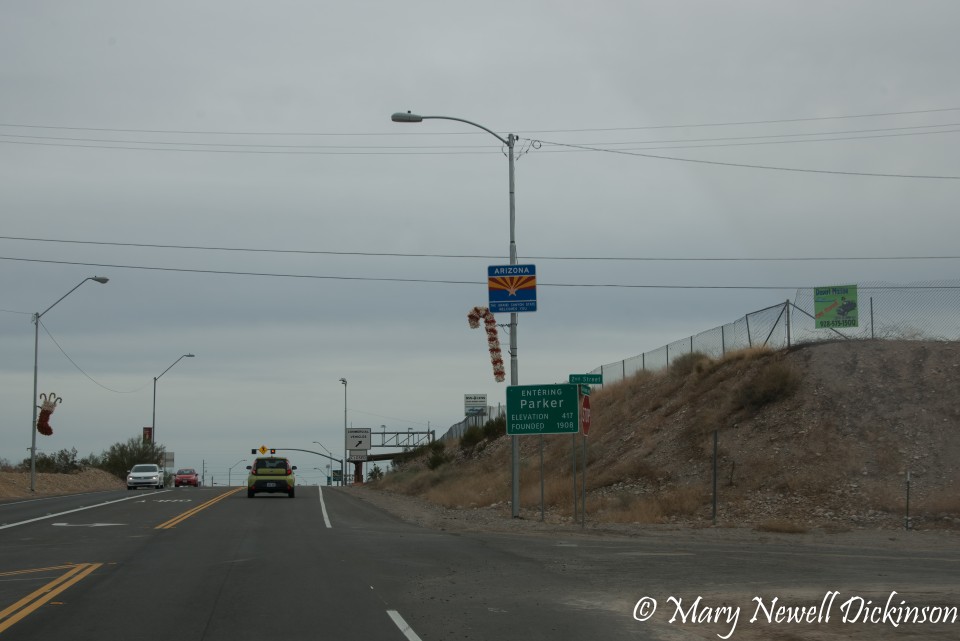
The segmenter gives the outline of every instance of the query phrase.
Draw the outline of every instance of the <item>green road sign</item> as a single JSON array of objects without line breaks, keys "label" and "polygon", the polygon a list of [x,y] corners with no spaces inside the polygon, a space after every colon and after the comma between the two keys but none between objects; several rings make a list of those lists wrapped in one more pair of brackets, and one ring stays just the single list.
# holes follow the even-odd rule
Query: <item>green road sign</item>
[{"label": "green road sign", "polygon": [[603,383],[602,378],[602,373],[598,374],[569,374],[568,383],[575,384],[601,385]]},{"label": "green road sign", "polygon": [[578,385],[572,384],[512,386],[507,387],[507,435],[517,435],[575,433],[579,432],[579,416]]}]

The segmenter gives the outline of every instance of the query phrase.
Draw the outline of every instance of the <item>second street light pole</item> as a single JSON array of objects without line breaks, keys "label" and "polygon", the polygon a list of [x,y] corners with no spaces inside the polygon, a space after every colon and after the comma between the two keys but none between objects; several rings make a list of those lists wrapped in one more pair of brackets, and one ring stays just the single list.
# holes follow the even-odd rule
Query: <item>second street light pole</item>
[{"label": "second street light pole", "polygon": [[[515,235],[516,212],[515,205],[515,186],[514,149],[517,136],[511,133],[505,138],[493,131],[477,123],[460,118],[443,116],[423,116],[409,112],[395,112],[390,119],[395,122],[418,123],[426,119],[440,119],[461,122],[481,129],[492,135],[506,145],[509,165],[509,257],[511,265],[517,265],[517,255]],[[515,435],[511,437],[512,485],[512,517],[519,518],[519,488],[520,466],[518,437]],[[509,327],[510,343],[511,386],[519,385],[518,364],[517,327],[518,317],[516,312],[510,314],[510,323]]]},{"label": "second street light pole", "polygon": [[151,424],[151,435],[152,441],[155,445],[157,443],[155,422],[156,406],[156,398],[157,380],[161,377],[183,358],[187,357],[191,358],[195,356],[194,354],[191,353],[185,354],[180,357],[158,376],[154,377],[153,382],[153,406]]},{"label": "second street light pole", "polygon": [[343,434],[344,442],[344,461],[341,474],[341,486],[346,485],[346,468],[349,451],[348,453],[347,432],[347,387],[348,381],[344,378],[339,378],[344,387],[344,436]]}]

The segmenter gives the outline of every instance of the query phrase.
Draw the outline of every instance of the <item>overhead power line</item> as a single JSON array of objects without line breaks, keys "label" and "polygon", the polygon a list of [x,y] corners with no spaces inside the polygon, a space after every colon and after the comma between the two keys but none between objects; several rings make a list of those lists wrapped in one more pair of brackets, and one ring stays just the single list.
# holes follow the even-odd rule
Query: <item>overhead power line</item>
[{"label": "overhead power line", "polygon": [[150,383],[146,383],[139,388],[132,390],[124,391],[113,389],[99,382],[82,369],[67,353],[42,322],[39,323],[47,335],[67,360],[85,377],[98,386],[108,391],[116,393],[125,394],[134,393],[140,391]]},{"label": "overhead power line", "polygon": [[546,144],[563,147],[594,151],[598,152],[691,163],[742,168],[817,174],[912,179],[960,180],[960,176],[915,174],[903,174],[872,172],[862,172],[788,167],[705,160],[643,153],[632,151],[602,148],[576,144],[555,142],[534,139],[533,144]]},{"label": "overhead power line", "polygon": [[[318,255],[372,257],[467,259],[504,260],[504,255],[457,254],[340,251],[284,249],[141,243],[79,240],[10,236],[0,236],[0,240],[124,247],[204,251],[306,255]],[[926,256],[831,256],[809,257],[649,257],[599,256],[521,256],[526,260],[649,262],[787,262],[810,261],[892,261],[915,260],[949,260],[960,259],[960,255],[928,255]]]},{"label": "overhead power line", "polygon": [[[181,130],[171,129],[112,128],[104,127],[82,127],[58,125],[18,123],[0,123],[0,127],[54,130],[126,133],[180,134],[185,135],[232,135],[269,136],[393,136],[416,135],[484,135],[477,132],[405,132],[395,131],[374,133],[370,132],[362,132],[268,131]],[[522,129],[514,130],[526,133],[564,133],[645,130],[680,128],[695,128],[807,122],[927,114],[960,111],[960,107],[945,107],[929,109],[810,117],[777,119],[715,122],[687,124],[655,125],[601,128],[551,129]]]},{"label": "overhead power line", "polygon": [[[487,281],[473,281],[442,279],[427,279],[383,277],[335,276],[304,274],[180,268],[86,262],[5,257],[0,256],[0,260],[36,263],[166,272],[219,275],[317,280],[370,282],[440,284],[486,286]],[[593,288],[641,289],[706,290],[786,290],[811,289],[811,285],[765,285],[759,286],[737,285],[678,285],[644,284],[588,283],[552,283],[538,282],[537,287]],[[955,286],[900,286],[869,288],[872,289],[960,289],[960,285]]]}]

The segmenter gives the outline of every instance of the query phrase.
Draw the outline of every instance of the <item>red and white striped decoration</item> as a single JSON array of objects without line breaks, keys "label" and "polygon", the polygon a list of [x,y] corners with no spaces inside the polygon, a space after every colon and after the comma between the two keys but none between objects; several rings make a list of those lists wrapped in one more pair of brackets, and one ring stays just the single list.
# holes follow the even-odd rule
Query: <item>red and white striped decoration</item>
[{"label": "red and white striped decoration", "polygon": [[503,382],[505,379],[505,372],[494,314],[486,307],[478,307],[473,308],[468,315],[468,321],[471,328],[478,328],[480,324],[480,320],[483,319],[487,336],[488,346],[493,367],[494,375],[496,382]]}]

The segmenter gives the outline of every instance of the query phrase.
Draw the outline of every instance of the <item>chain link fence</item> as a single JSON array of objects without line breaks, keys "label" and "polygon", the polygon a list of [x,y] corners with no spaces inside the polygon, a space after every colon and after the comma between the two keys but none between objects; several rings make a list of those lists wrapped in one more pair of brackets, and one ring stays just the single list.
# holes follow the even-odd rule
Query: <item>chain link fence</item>
[{"label": "chain link fence", "polygon": [[713,358],[720,358],[730,352],[753,347],[784,348],[796,344],[836,339],[960,340],[960,281],[950,280],[905,284],[879,282],[858,284],[858,326],[850,328],[816,328],[814,288],[798,290],[794,299],[752,312],[732,322],[644,353],[596,368],[590,373],[601,374],[605,384],[620,381],[642,371],[657,371],[668,367],[674,359],[696,351]]}]

